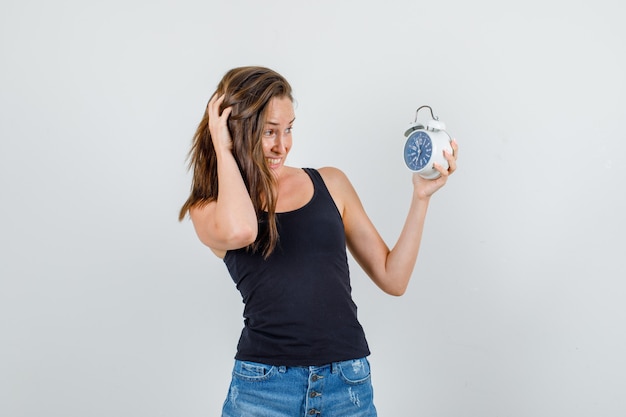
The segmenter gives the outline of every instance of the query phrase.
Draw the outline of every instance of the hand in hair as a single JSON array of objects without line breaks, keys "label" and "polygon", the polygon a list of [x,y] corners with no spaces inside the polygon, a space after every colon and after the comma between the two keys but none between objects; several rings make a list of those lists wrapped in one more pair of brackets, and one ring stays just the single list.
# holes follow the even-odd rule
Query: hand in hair
[{"label": "hand in hair", "polygon": [[217,153],[224,150],[231,151],[233,146],[231,136],[228,127],[228,119],[232,110],[232,107],[225,108],[220,114],[219,110],[224,99],[224,95],[218,96],[216,92],[207,105],[207,113],[209,117],[208,123],[212,141]]}]

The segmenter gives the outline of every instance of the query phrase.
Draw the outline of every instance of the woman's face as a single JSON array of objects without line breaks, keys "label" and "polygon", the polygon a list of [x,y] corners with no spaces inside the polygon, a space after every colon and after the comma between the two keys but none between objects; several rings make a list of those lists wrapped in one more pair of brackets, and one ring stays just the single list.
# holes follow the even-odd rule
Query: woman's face
[{"label": "woman's face", "polygon": [[292,101],[287,97],[273,97],[268,104],[265,122],[262,135],[262,141],[264,156],[269,168],[277,175],[284,165],[286,157],[290,150],[292,145],[292,128],[295,117]]}]

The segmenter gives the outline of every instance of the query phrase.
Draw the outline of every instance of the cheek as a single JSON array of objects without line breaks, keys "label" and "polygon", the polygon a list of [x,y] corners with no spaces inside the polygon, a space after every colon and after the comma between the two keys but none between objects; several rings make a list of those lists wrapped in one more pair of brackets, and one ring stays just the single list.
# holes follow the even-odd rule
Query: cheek
[{"label": "cheek", "polygon": [[271,141],[267,139],[263,139],[262,142],[262,148],[264,152],[270,151],[273,145],[273,141]]}]

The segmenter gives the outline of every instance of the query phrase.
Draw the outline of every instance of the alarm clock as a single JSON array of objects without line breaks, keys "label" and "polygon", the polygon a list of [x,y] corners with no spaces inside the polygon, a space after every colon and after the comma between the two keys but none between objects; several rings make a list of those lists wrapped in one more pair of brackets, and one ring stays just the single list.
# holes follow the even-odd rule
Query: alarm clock
[{"label": "alarm clock", "polygon": [[[412,171],[418,174],[425,179],[437,179],[441,174],[434,167],[435,162],[446,169],[450,166],[444,155],[444,149],[452,154],[452,149],[451,144],[452,139],[445,129],[445,124],[435,117],[431,106],[421,106],[416,110],[415,121],[411,123],[405,132],[406,142],[404,146],[404,160],[407,167]],[[422,123],[417,121],[419,111],[424,108],[430,109],[431,118]]]}]

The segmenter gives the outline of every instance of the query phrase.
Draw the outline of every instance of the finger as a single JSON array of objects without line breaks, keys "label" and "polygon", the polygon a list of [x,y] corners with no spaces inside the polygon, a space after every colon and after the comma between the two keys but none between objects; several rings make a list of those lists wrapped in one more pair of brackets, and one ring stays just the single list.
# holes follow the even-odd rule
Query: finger
[{"label": "finger", "polygon": [[456,159],[454,155],[446,151],[445,156],[449,166],[447,171],[451,174],[452,173],[456,170],[457,166]]},{"label": "finger", "polygon": [[212,97],[208,104],[207,109],[209,116],[215,117],[219,117],[219,110],[221,104],[222,104],[225,95],[218,96],[218,95],[217,91]]},{"label": "finger", "polygon": [[207,105],[207,112],[208,114],[211,110],[215,101],[217,98],[217,93],[214,93],[210,99]]},{"label": "finger", "polygon": [[449,164],[448,173],[451,174],[456,171],[457,168],[456,159],[453,158]]},{"label": "finger", "polygon": [[219,97],[217,92],[215,92],[211,97],[209,101],[209,104],[214,103]]},{"label": "finger", "polygon": [[448,163],[449,167],[449,172],[451,173],[455,171],[457,166],[456,162],[458,155],[458,145],[456,141],[452,141],[451,144],[452,149],[452,153],[451,153],[446,150],[444,151],[444,155]]},{"label": "finger", "polygon": [[441,175],[443,177],[447,177],[449,174],[450,173],[448,169],[444,169],[440,164],[436,163],[434,163],[433,166]]},{"label": "finger", "polygon": [[232,106],[229,106],[223,110],[221,115],[220,118],[226,123],[232,111]]},{"label": "finger", "polygon": [[452,153],[455,159],[458,157],[458,144],[455,138],[451,142],[451,146],[453,151]]}]

